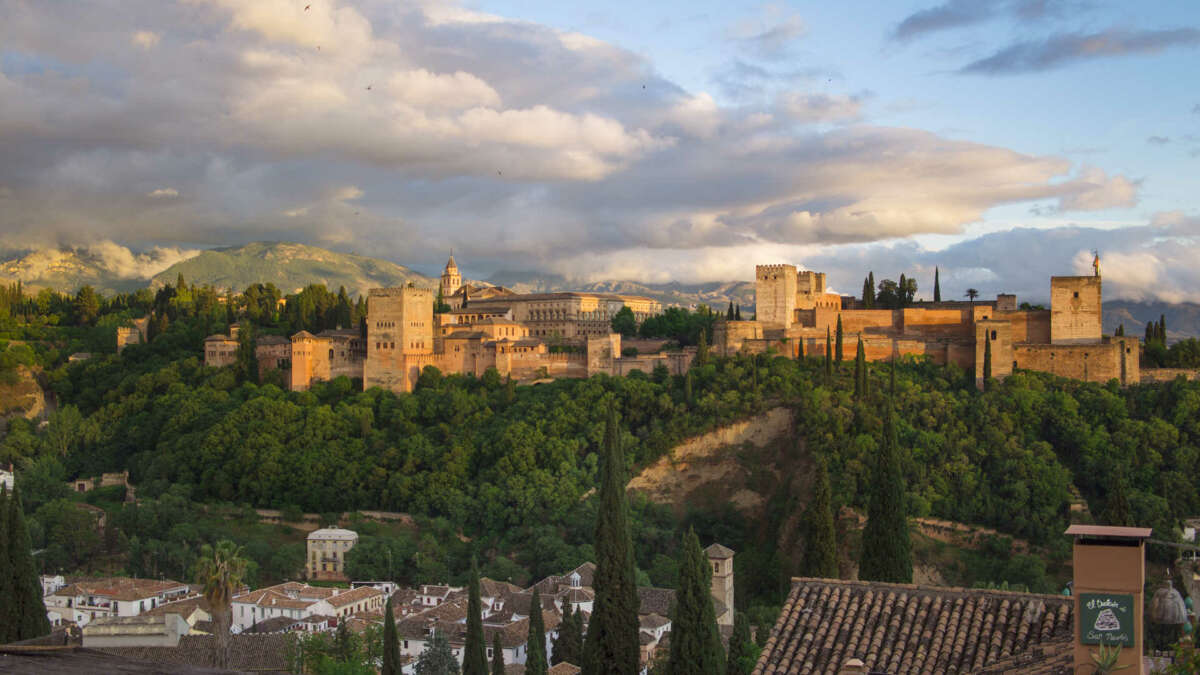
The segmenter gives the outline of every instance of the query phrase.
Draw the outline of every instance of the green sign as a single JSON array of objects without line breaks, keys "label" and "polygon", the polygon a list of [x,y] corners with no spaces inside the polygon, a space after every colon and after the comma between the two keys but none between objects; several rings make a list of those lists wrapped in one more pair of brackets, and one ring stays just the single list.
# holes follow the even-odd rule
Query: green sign
[{"label": "green sign", "polygon": [[1133,596],[1129,594],[1110,594],[1080,593],[1080,639],[1082,644],[1096,644],[1134,646],[1134,607]]}]

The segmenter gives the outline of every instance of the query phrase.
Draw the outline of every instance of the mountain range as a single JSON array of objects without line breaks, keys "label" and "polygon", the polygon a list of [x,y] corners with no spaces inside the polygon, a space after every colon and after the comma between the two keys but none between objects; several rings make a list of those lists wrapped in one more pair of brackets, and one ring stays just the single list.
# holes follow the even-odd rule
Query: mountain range
[{"label": "mountain range", "polygon": [[[285,293],[294,292],[311,283],[322,283],[333,290],[343,285],[351,295],[365,294],[369,288],[394,286],[409,282],[432,287],[438,280],[389,261],[289,242],[257,242],[240,246],[197,251],[158,249],[136,254],[116,245],[75,248],[44,249],[0,254],[0,282],[22,281],[26,286],[71,292],[86,284],[108,294],[173,283],[181,273],[188,282],[222,288],[243,289],[254,282],[273,283]],[[501,271],[481,283],[504,286],[520,293],[574,291],[643,295],[669,306],[693,307],[704,304],[721,311],[731,302],[741,305],[743,312],[750,315],[755,301],[753,281],[731,281],[688,284],[676,282],[655,284],[624,280],[574,282],[562,276],[530,271]],[[1200,304],[1147,301],[1107,300],[1104,304],[1104,332],[1110,334],[1122,323],[1127,334],[1141,336],[1147,323],[1165,316],[1170,340],[1200,336]]]}]

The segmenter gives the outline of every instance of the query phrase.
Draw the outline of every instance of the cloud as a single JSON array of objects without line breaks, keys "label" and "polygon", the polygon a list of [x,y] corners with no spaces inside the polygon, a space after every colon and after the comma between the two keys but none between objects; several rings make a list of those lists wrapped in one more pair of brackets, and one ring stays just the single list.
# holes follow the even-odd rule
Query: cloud
[{"label": "cloud", "polygon": [[995,13],[994,3],[977,0],[950,0],[952,1],[927,9],[918,11],[908,16],[899,23],[893,31],[893,38],[902,41],[910,40],[933,32],[972,25],[990,19]]},{"label": "cloud", "polygon": [[[747,69],[762,69],[761,93],[730,105],[705,91],[688,91],[663,77],[640,55],[590,37],[446,4],[316,2],[308,14],[289,2],[128,0],[129,11],[112,13],[104,2],[79,1],[69,14],[55,3],[29,3],[27,13],[0,25],[0,43],[40,68],[0,73],[0,228],[7,241],[177,243],[184,249],[275,239],[336,246],[431,268],[450,244],[477,269],[589,265],[588,260],[653,259],[656,251],[731,252],[874,242],[924,233],[957,234],[998,206],[1037,203],[1066,212],[1136,204],[1138,182],[1056,156],[1031,155],[909,128],[871,126],[862,120],[869,94],[835,94],[811,83],[816,71],[788,71],[779,62],[745,60]],[[135,28],[166,36],[149,57],[128,39]],[[797,25],[780,13],[744,35],[763,37],[771,26]]]},{"label": "cloud", "polygon": [[1200,104],[1196,104],[1193,108],[1191,113],[1196,114],[1200,115]]},{"label": "cloud", "polygon": [[1016,43],[989,56],[966,65],[959,72],[965,74],[1003,75],[1048,70],[1081,61],[1137,54],[1154,53],[1173,47],[1194,47],[1200,44],[1200,30],[1193,28],[1180,28],[1160,30],[1130,30],[1113,28],[1103,32],[1089,34],[1071,33],[1054,34],[1043,40]]},{"label": "cloud", "polygon": [[1147,138],[1147,143],[1160,146],[1169,144],[1172,140],[1168,137],[1153,135]]},{"label": "cloud", "polygon": [[729,32],[730,37],[739,48],[752,57],[768,60],[779,60],[788,56],[795,41],[807,34],[807,26],[800,15],[788,12],[784,8],[774,5],[766,5],[759,15],[742,21],[732,26]]},{"label": "cloud", "polygon": [[131,37],[131,43],[136,46],[145,50],[151,49],[158,45],[161,39],[159,35],[151,31],[140,30],[133,33]]}]

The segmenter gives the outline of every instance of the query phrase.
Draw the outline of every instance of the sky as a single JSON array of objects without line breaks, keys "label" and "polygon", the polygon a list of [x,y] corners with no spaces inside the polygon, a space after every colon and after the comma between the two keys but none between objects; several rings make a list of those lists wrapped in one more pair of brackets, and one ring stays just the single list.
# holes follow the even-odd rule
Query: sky
[{"label": "sky", "polygon": [[752,278],[754,263],[788,263],[827,272],[835,290],[857,294],[869,269],[877,279],[914,276],[927,297],[938,266],[944,294],[1013,292],[1033,300],[1046,299],[1051,274],[1090,274],[1091,250],[1100,251],[1106,297],[1174,302],[1200,299],[1200,86],[1200,3],[1079,0],[936,0],[767,3],[477,0],[409,3],[378,0],[74,0],[70,2],[0,1],[0,250],[65,245],[120,252],[122,261],[174,260],[201,249],[264,240],[296,241],[390,259],[427,273],[437,272],[451,248],[469,278],[517,269],[574,278],[693,282]]}]

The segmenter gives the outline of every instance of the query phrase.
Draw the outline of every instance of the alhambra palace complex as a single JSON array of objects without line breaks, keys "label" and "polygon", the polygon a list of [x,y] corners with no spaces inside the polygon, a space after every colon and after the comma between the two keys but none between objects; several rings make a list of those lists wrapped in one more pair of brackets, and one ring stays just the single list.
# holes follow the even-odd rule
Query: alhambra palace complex
[{"label": "alhambra palace complex", "polygon": [[[622,307],[629,307],[639,322],[662,311],[658,302],[641,296],[572,292],[522,295],[501,287],[465,285],[452,255],[441,277],[440,290],[450,311],[434,314],[435,291],[411,286],[369,290],[365,338],[360,330],[326,330],[316,336],[304,330],[289,338],[262,335],[255,346],[260,370],[283,368],[292,390],[307,390],[313,381],[343,376],[362,379],[364,388],[378,386],[400,392],[411,391],[423,367],[434,366],[442,372],[481,375],[490,368],[518,381],[650,371],[662,364],[672,374],[683,374],[691,365],[696,349],[622,357],[621,336],[611,332],[611,320]],[[867,360],[882,361],[910,355],[927,357],[937,364],[953,363],[973,373],[982,382],[985,348],[991,342],[992,377],[1003,378],[1019,367],[1097,383],[1116,379],[1124,385],[1140,382],[1138,339],[1101,335],[1101,276],[1091,276],[1052,277],[1050,310],[1020,310],[1014,295],[999,295],[994,302],[918,302],[904,309],[862,309],[860,299],[826,292],[825,273],[802,271],[791,265],[761,265],[756,268],[756,318],[748,321],[718,320],[713,331],[713,350],[719,354],[775,352],[788,355],[824,356],[827,336],[842,322],[844,358],[853,358],[861,336]],[[227,366],[236,360],[237,328],[229,336],[215,335],[205,339],[205,365]],[[549,341],[567,348],[552,352]]]}]

